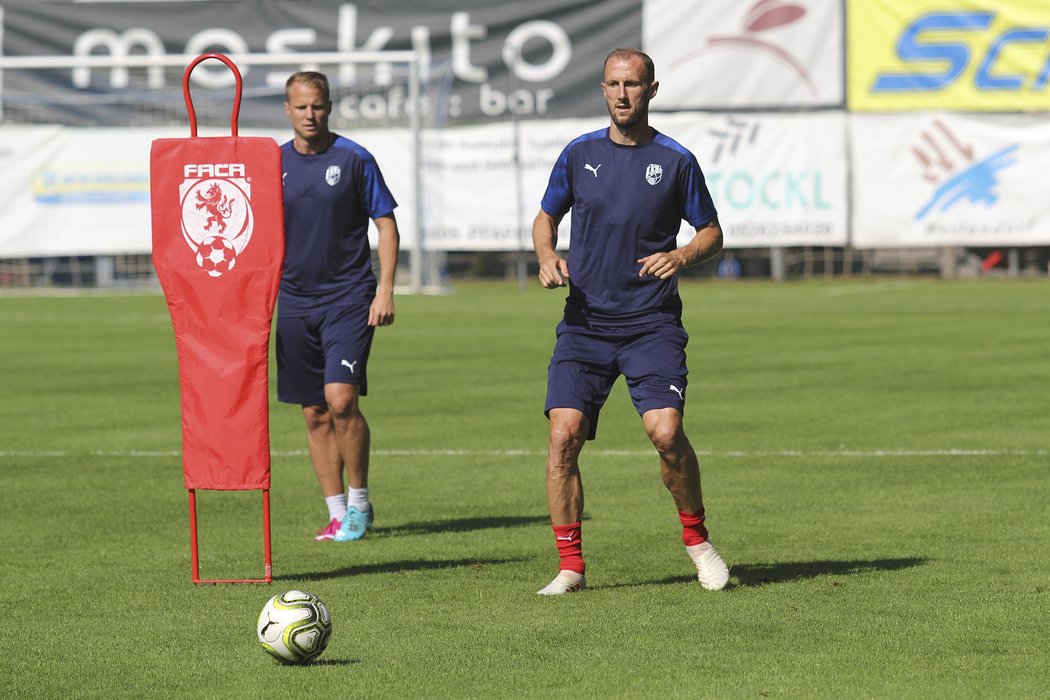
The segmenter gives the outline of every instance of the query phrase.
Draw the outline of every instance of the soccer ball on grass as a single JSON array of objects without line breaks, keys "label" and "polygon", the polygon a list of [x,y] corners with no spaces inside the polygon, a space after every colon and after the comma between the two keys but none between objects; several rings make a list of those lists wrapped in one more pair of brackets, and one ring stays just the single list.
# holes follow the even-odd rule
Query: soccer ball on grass
[{"label": "soccer ball on grass", "polygon": [[277,594],[268,600],[260,614],[257,625],[258,638],[264,649],[280,662],[287,664],[305,664],[318,657],[328,645],[332,629],[331,617],[327,606],[313,594],[298,589]]}]

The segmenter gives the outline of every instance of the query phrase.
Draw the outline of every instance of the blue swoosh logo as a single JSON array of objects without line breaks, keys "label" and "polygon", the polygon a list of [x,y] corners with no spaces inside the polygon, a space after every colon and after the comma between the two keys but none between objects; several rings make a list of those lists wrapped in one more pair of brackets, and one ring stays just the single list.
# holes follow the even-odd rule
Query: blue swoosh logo
[{"label": "blue swoosh logo", "polygon": [[940,212],[946,211],[960,200],[966,198],[975,203],[983,202],[989,206],[999,200],[994,188],[999,184],[997,173],[1004,168],[1014,164],[1017,160],[1013,154],[1019,147],[1018,143],[1003,149],[982,161],[978,162],[944,182],[937,188],[933,196],[917,214],[916,219],[921,221],[934,209]]}]

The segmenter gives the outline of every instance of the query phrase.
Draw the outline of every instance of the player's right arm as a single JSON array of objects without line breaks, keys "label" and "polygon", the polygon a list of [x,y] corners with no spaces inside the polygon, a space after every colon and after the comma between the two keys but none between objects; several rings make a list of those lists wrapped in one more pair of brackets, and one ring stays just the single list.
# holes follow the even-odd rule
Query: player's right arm
[{"label": "player's right arm", "polygon": [[394,321],[394,302],[393,298],[396,269],[399,255],[400,235],[394,214],[392,213],[374,219],[378,234],[379,277],[376,294],[371,303],[368,321],[368,325],[374,327],[391,325]]},{"label": "player's right arm", "polygon": [[541,208],[534,221],[532,230],[534,248],[536,252],[539,264],[539,279],[544,288],[551,289],[565,286],[569,273],[567,261],[559,256],[556,251],[558,226],[562,217],[554,217]]}]

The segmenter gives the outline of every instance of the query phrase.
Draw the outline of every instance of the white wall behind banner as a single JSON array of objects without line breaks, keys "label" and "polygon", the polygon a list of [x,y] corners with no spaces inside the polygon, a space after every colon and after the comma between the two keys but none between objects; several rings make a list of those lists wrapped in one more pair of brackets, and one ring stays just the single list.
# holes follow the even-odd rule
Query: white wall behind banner
[{"label": "white wall behind banner", "polygon": [[1050,162],[1050,125],[1042,115],[993,115],[971,116],[946,113],[922,113],[902,115],[852,115],[851,128],[853,158],[854,246],[861,247],[1044,245],[1050,240],[1050,202],[1045,174],[1046,164]]},{"label": "white wall behind banner", "polygon": [[761,0],[706,0],[702,2],[682,2],[678,0],[646,0],[643,4],[643,49],[653,58],[661,87],[652,109],[670,110],[832,107],[843,105],[843,76],[842,3],[825,0],[794,0],[790,3]]}]

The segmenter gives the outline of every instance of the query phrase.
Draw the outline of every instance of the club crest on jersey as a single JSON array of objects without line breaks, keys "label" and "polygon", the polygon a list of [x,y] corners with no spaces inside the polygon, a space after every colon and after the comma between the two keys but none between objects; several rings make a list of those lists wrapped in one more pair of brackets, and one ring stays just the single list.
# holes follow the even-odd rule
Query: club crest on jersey
[{"label": "club crest on jersey", "polygon": [[325,180],[329,186],[335,186],[340,181],[341,175],[341,168],[337,165],[332,165],[327,168],[325,175]]},{"label": "club crest on jersey", "polygon": [[661,181],[663,174],[662,166],[658,164],[649,164],[646,169],[645,177],[648,183],[655,186],[657,184]]},{"label": "club crest on jersey", "polygon": [[184,167],[184,180],[179,187],[179,197],[181,208],[181,231],[196,264],[211,277],[219,277],[234,269],[237,258],[247,246],[253,232],[254,218],[251,203],[251,186],[243,164],[189,164]]}]

